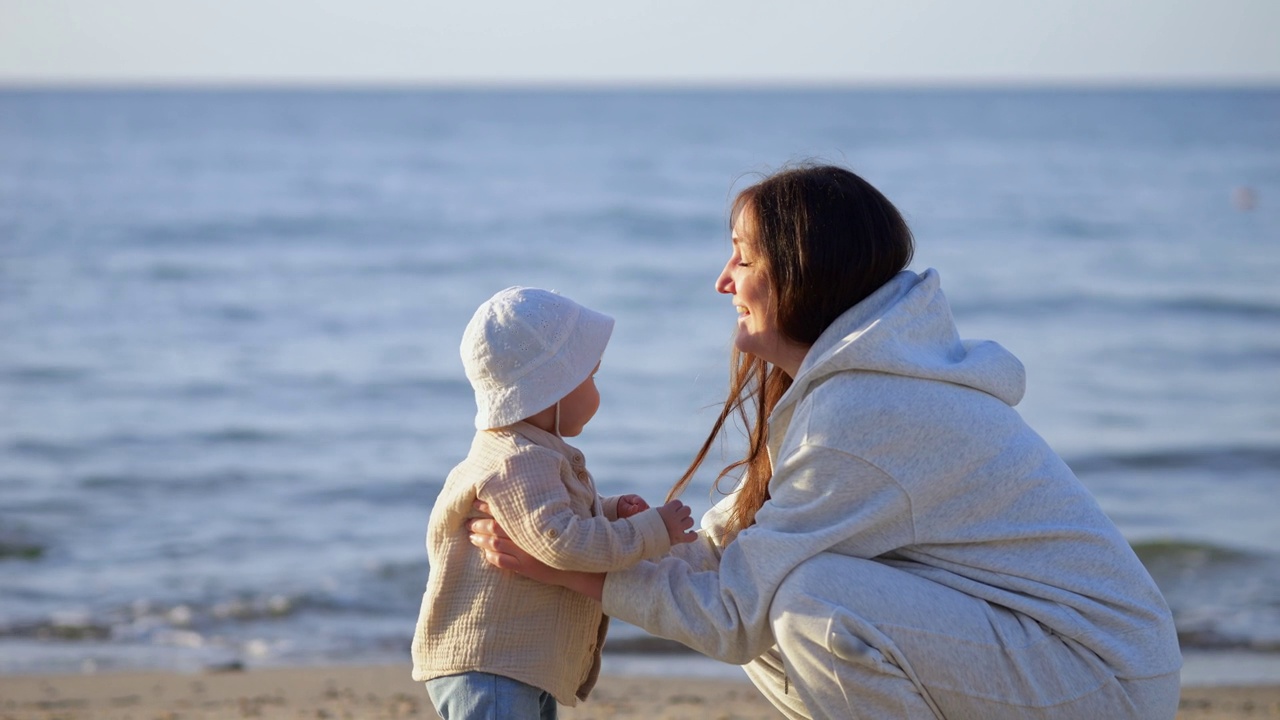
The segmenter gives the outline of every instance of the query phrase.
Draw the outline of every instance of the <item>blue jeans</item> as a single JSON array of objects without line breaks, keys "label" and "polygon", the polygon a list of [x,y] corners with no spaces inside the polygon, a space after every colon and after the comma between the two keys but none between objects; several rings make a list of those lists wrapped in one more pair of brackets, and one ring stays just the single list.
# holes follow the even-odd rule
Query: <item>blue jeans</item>
[{"label": "blue jeans", "polygon": [[426,682],[426,688],[438,714],[445,720],[485,720],[528,719],[555,720],[557,716],[557,705],[554,697],[540,689],[503,676],[475,671],[435,678]]}]

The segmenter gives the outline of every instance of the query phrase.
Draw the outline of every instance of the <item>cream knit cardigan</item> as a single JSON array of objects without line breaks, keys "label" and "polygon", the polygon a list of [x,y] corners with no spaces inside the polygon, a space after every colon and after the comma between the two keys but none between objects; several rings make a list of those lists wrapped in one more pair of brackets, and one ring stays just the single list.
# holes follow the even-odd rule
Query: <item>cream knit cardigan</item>
[{"label": "cream knit cardigan", "polygon": [[616,498],[600,499],[581,452],[554,435],[523,422],[508,427],[477,432],[467,458],[450,472],[432,510],[427,536],[430,572],[412,645],[413,678],[418,681],[475,670],[509,677],[551,693],[559,703],[570,706],[587,697],[599,675],[601,648],[609,621],[598,602],[568,590],[540,583],[489,566],[468,539],[467,520],[477,516],[472,506],[476,498],[489,502],[494,517],[520,546],[547,564],[559,568],[603,573],[665,554],[670,548],[668,533],[655,508],[623,520],[616,519]]}]

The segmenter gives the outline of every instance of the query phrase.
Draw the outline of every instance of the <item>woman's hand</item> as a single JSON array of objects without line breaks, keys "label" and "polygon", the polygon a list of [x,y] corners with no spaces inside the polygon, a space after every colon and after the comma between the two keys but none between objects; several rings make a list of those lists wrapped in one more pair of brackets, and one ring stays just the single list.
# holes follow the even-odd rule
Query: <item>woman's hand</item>
[{"label": "woman's hand", "polygon": [[557,584],[555,574],[559,571],[543,563],[522,549],[508,536],[495,519],[489,518],[478,518],[468,522],[470,533],[470,542],[482,551],[486,562],[501,569],[511,571],[534,580],[549,584]]},{"label": "woman's hand", "polygon": [[[561,586],[592,598],[598,601],[602,599],[605,574],[560,570],[547,565],[523,550],[508,536],[495,519],[491,517],[472,519],[467,524],[470,531],[470,542],[482,551],[485,561],[496,567],[545,584]],[[482,501],[475,501],[474,508],[486,515],[490,515],[489,505]]]}]

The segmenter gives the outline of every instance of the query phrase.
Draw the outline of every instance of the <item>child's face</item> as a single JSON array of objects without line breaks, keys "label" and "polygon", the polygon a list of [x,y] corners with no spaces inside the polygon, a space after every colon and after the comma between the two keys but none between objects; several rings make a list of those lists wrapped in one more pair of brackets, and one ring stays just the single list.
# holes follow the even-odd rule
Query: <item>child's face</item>
[{"label": "child's face", "polygon": [[585,426],[592,418],[599,408],[600,396],[594,380],[595,375],[599,368],[597,363],[590,376],[560,401],[560,434],[565,437],[573,437],[579,435]]}]

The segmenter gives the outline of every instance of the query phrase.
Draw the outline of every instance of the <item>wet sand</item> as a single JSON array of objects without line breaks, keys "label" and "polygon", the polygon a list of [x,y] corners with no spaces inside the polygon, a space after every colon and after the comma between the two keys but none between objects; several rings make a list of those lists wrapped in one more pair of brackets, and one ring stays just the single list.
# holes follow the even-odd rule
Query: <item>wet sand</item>
[{"label": "wet sand", "polygon": [[[0,676],[0,720],[182,720],[264,718],[287,718],[317,720],[353,720],[383,718],[399,720],[433,720],[436,716],[421,685],[411,680],[404,666],[290,668],[192,674],[154,672],[82,675]],[[657,676],[604,676],[590,700],[574,708],[561,708],[560,717],[572,720],[595,718],[681,720],[758,720],[781,718],[744,679],[674,679]],[[1210,720],[1280,718],[1280,685],[1185,687],[1178,716],[1179,720]]]}]

